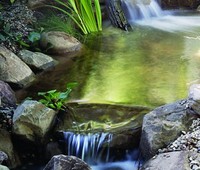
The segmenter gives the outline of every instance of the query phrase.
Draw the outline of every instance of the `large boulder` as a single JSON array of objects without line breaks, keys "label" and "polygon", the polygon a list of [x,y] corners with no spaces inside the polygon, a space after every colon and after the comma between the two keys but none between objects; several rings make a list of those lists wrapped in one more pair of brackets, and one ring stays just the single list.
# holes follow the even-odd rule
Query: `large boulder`
[{"label": "large boulder", "polygon": [[15,151],[13,145],[11,138],[11,134],[7,131],[3,129],[0,129],[0,145],[1,157],[2,155],[2,151],[7,154],[8,158],[7,160],[6,155],[3,154],[4,156],[0,158],[4,160],[0,160],[3,161],[5,160],[7,164],[10,168],[14,168],[20,164],[18,156]]},{"label": "large boulder", "polygon": [[142,132],[140,144],[140,148],[143,155],[145,159],[149,159],[157,153],[158,149],[162,148],[166,146],[171,142],[175,140],[181,133],[181,131],[187,131],[192,123],[192,119],[193,121],[196,117],[196,114],[190,114],[194,112],[190,109],[189,104],[187,100],[181,100],[174,103],[165,105],[157,108],[151,112],[145,115],[143,121]]},{"label": "large boulder", "polygon": [[14,92],[8,84],[0,80],[0,106],[6,107],[11,106],[12,106],[12,107],[16,105],[16,99],[15,94]]},{"label": "large boulder", "polygon": [[14,111],[13,122],[13,132],[17,135],[19,135],[23,137],[27,140],[33,141],[38,140],[42,140],[43,138],[51,128],[54,122],[55,116],[56,116],[56,112],[55,111],[51,109],[46,107],[46,106],[39,102],[31,100],[27,100],[17,107],[18,108]]},{"label": "large boulder", "polygon": [[91,169],[85,162],[78,158],[74,156],[57,155],[53,157],[52,158],[48,163],[44,169],[45,170],[91,170]]},{"label": "large boulder", "polygon": [[22,50],[20,51],[18,56],[31,68],[33,69],[31,70],[46,70],[55,66],[56,65],[56,61],[51,57],[42,53],[38,52],[32,52],[28,50]]},{"label": "large boulder", "polygon": [[58,54],[60,55],[72,52],[79,51],[81,47],[81,43],[75,38],[69,35],[64,32],[54,31],[49,31],[51,32],[46,32],[42,33],[40,41],[40,44],[43,49],[47,50],[47,53],[54,54]]},{"label": "large boulder", "polygon": [[160,154],[154,157],[144,164],[141,170],[189,170],[190,168],[189,160],[189,156],[188,152],[180,151],[178,152],[172,152]]},{"label": "large boulder", "polygon": [[29,85],[30,83],[34,81],[35,77],[34,78],[34,74],[28,66],[20,59],[14,53],[2,46],[0,46],[0,80],[17,85],[17,86],[22,87]]}]

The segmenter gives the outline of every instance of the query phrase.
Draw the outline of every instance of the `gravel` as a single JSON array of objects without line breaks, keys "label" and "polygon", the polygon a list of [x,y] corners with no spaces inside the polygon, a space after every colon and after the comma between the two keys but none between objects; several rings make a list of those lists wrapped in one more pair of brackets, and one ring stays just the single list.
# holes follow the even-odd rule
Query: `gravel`
[{"label": "gravel", "polygon": [[189,161],[191,170],[200,170],[200,132],[200,118],[196,119],[196,121],[195,119],[190,127],[188,132],[184,131],[182,131],[182,133],[175,141],[170,144],[165,148],[161,149],[157,152],[162,153],[177,151],[193,151],[188,155],[190,155],[188,159]]}]

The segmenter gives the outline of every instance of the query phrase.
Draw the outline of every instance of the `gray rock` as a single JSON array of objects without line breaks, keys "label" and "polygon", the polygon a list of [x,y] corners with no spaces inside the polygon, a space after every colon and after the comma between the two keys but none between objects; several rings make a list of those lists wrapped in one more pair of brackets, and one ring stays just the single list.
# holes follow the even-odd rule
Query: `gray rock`
[{"label": "gray rock", "polygon": [[14,92],[8,84],[0,80],[0,106],[6,107],[9,106],[15,106],[16,104],[16,99],[15,94]]},{"label": "gray rock", "polygon": [[190,167],[188,159],[188,152],[178,151],[180,152],[172,152],[160,154],[154,157],[144,164],[141,170],[190,170]]},{"label": "gray rock", "polygon": [[4,47],[2,46],[0,46],[0,80],[10,83],[15,84],[20,87],[23,87],[28,85],[32,82],[35,80],[34,74],[28,66],[23,62],[13,53]]},{"label": "gray rock", "polygon": [[162,148],[166,146],[171,142],[175,140],[181,133],[181,131],[185,131],[188,130],[190,125],[192,124],[192,120],[196,118],[196,116],[192,114],[190,114],[190,110],[188,106],[187,100],[182,100],[174,103],[165,105],[160,107],[145,115],[143,121],[142,132],[140,146],[141,152],[145,159],[149,159],[157,153],[158,149]]},{"label": "gray rock", "polygon": [[52,158],[48,163],[44,169],[45,170],[91,170],[91,169],[85,162],[78,158],[74,156],[57,155],[53,157]]},{"label": "gray rock", "polygon": [[38,139],[42,140],[42,139],[51,128],[54,122],[55,116],[56,116],[56,112],[53,110],[47,107],[39,102],[31,100],[27,100],[17,107],[18,108],[14,111],[13,122],[13,132],[18,135],[25,137],[25,139],[32,141],[38,140]]},{"label": "gray rock", "polygon": [[81,43],[75,38],[69,35],[64,32],[54,31],[50,31],[52,32],[48,32],[42,33],[40,41],[40,44],[42,48],[47,50],[47,53],[54,54],[64,54],[72,52],[79,51],[81,48]]},{"label": "gray rock", "polygon": [[42,53],[38,52],[33,52],[26,50],[21,50],[19,53],[19,58],[21,58],[28,66],[34,70],[46,70],[55,66],[56,65],[56,61],[51,57]]},{"label": "gray rock", "polygon": [[8,160],[8,156],[5,152],[1,151],[0,152],[0,164],[3,164],[1,163]]},{"label": "gray rock", "polygon": [[28,0],[27,2],[27,6],[31,9],[39,8],[39,7],[44,6],[47,5],[45,4],[47,0],[33,0],[35,1],[31,0]]},{"label": "gray rock", "polygon": [[[11,138],[11,134],[5,130],[4,129],[0,129],[0,149],[1,153],[3,152],[7,154],[8,158],[6,162],[7,164],[10,168],[14,168],[18,166],[20,164],[18,156],[15,151],[13,145]],[[4,154],[3,159],[6,159],[6,157]]]}]

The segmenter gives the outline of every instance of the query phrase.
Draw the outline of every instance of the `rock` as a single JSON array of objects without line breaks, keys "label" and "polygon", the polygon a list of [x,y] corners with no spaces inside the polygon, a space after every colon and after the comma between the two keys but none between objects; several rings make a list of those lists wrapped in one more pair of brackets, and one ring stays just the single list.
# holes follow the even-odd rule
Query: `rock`
[{"label": "rock", "polygon": [[8,84],[0,80],[0,106],[7,107],[12,106],[10,107],[16,106],[16,99],[15,94],[14,92]]},{"label": "rock", "polygon": [[0,128],[4,129],[10,132],[12,131],[12,119],[14,112],[15,108],[13,107],[8,107],[0,106]]},{"label": "rock", "polygon": [[160,154],[154,157],[144,164],[141,170],[189,170],[190,168],[189,162],[188,159],[188,152],[180,151],[178,152],[171,152]]},{"label": "rock", "polygon": [[1,151],[0,152],[0,164],[3,164],[1,163],[8,160],[8,156],[5,152]]},{"label": "rock", "polygon": [[27,100],[17,107],[18,108],[14,111],[13,122],[13,132],[18,135],[25,137],[25,139],[32,141],[38,140],[42,140],[42,139],[51,128],[54,122],[55,116],[56,116],[56,112],[53,110],[47,107],[39,102],[31,100]]},{"label": "rock", "polygon": [[31,70],[46,70],[55,66],[56,64],[55,60],[49,56],[39,52],[32,52],[28,50],[21,50],[19,53],[19,58],[20,58],[31,68],[33,69]]},{"label": "rock", "polygon": [[47,53],[54,54],[59,54],[59,55],[68,53],[78,51],[81,49],[81,43],[75,38],[69,35],[64,32],[54,31],[50,31],[52,32],[48,32],[42,33],[40,41],[40,44],[43,49],[47,50]]},{"label": "rock", "polygon": [[173,8],[177,9],[178,8],[194,9],[197,8],[200,3],[200,1],[198,0],[183,0],[179,1],[175,0],[171,1],[173,0],[162,0],[161,2],[161,6],[166,9]]},{"label": "rock", "polygon": [[181,133],[181,131],[184,131],[188,130],[192,122],[192,120],[196,118],[196,116],[190,113],[190,108],[189,110],[187,100],[182,100],[174,103],[165,105],[157,108],[151,112],[145,115],[143,121],[142,132],[140,144],[140,148],[143,155],[145,159],[149,159],[157,153],[158,149],[162,148],[166,146],[171,142],[175,140]]},{"label": "rock", "polygon": [[9,168],[5,166],[1,165],[0,166],[0,170],[9,170]]},{"label": "rock", "polygon": [[60,148],[59,149],[59,144],[56,142],[49,142],[46,147],[46,154],[45,155],[47,160],[50,160],[54,155],[58,155],[63,153],[62,152]]},{"label": "rock", "polygon": [[[13,147],[13,143],[12,142],[10,133],[3,129],[0,129],[0,149],[1,153],[3,152],[7,154],[8,158],[6,162],[6,163],[10,168],[14,168],[16,167],[20,164],[18,156],[15,151]],[[3,157],[6,158],[6,156]]]},{"label": "rock", "polygon": [[53,157],[52,158],[45,167],[44,170],[91,170],[91,169],[85,162],[78,158],[74,156],[57,155]]},{"label": "rock", "polygon": [[45,4],[47,0],[33,0],[35,1],[31,0],[28,0],[27,2],[27,6],[31,9],[40,8],[38,7],[45,6]]},{"label": "rock", "polygon": [[34,74],[28,66],[23,62],[13,53],[4,47],[2,46],[0,46],[0,80],[17,85],[17,86],[22,87],[29,85],[30,83],[34,81],[35,77],[34,78]]},{"label": "rock", "polygon": [[190,107],[194,112],[195,113],[199,115],[200,115],[200,84],[194,84],[190,86],[188,97],[188,107]]}]

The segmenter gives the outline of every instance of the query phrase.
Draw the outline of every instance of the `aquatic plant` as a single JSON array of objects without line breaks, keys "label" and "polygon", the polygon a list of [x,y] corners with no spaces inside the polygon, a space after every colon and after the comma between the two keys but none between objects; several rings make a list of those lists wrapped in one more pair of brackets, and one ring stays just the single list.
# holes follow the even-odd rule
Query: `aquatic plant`
[{"label": "aquatic plant", "polygon": [[65,104],[69,98],[70,93],[71,93],[73,88],[78,85],[77,84],[76,82],[70,82],[72,83],[67,83],[65,91],[61,92],[62,91],[52,90],[45,92],[38,92],[38,95],[43,97],[43,99],[40,99],[39,102],[40,102],[47,106],[48,107],[49,107],[56,110],[65,110],[67,109],[65,105]]},{"label": "aquatic plant", "polygon": [[59,7],[54,5],[47,5],[54,8],[69,16],[77,25],[85,35],[86,34],[93,32],[97,32],[102,30],[102,18],[100,5],[99,0],[68,0],[68,3],[66,3],[61,0],[55,0],[58,4],[62,6],[63,7]]}]

